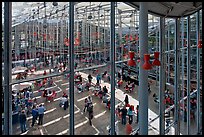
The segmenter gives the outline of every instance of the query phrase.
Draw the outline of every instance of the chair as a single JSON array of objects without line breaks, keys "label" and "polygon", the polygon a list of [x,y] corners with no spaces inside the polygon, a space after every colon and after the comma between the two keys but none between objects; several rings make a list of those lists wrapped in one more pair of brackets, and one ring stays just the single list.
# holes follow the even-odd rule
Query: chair
[{"label": "chair", "polygon": [[56,91],[53,91],[52,95],[48,97],[48,101],[53,101],[53,100],[57,95]]}]

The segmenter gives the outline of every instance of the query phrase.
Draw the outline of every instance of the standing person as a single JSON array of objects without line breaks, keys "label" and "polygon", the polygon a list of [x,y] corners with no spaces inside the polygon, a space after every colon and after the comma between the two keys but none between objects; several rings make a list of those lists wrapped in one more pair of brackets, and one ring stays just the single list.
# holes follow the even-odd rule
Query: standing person
[{"label": "standing person", "polygon": [[97,74],[96,79],[98,84],[101,83],[101,78],[100,74]]},{"label": "standing person", "polygon": [[129,118],[129,124],[132,124],[133,120],[133,112],[132,107],[129,107],[127,114],[128,114]]},{"label": "standing person", "polygon": [[83,110],[84,114],[85,112],[85,110],[88,109],[88,100],[89,99],[85,98],[85,106]]},{"label": "standing person", "polygon": [[68,107],[69,106],[68,97],[65,97],[66,99],[64,103],[64,109],[65,111]]},{"label": "standing person", "polygon": [[92,121],[91,121],[93,118],[93,104],[92,103],[88,105],[88,109],[87,109],[89,113],[89,122],[92,127]]},{"label": "standing person", "polygon": [[108,94],[108,90],[105,85],[103,88],[103,95],[104,97],[107,92]]},{"label": "standing person", "polygon": [[125,125],[126,125],[126,120],[127,110],[125,104],[121,110],[122,118],[122,124]]},{"label": "standing person", "polygon": [[25,110],[22,110],[19,118],[20,118],[20,122],[21,132],[23,133],[27,131],[26,126],[26,117]]},{"label": "standing person", "polygon": [[89,107],[90,104],[92,104],[92,99],[90,95],[88,97],[88,103],[87,101]]},{"label": "standing person", "polygon": [[93,82],[92,81],[92,77],[90,73],[88,76],[89,83]]},{"label": "standing person", "polygon": [[125,107],[128,103],[129,105],[129,99],[127,94],[125,97],[124,103],[125,101]]},{"label": "standing person", "polygon": [[136,120],[137,124],[139,120],[139,105],[137,105],[136,109],[137,117],[137,122]]},{"label": "standing person", "polygon": [[39,107],[38,106],[38,110],[39,120],[38,125],[42,125],[43,123],[43,118],[45,109],[43,105],[41,103]]},{"label": "standing person", "polygon": [[32,119],[32,125],[31,126],[33,127],[35,123],[36,119],[37,121],[38,113],[38,109],[37,111],[36,106],[33,106],[32,113],[33,118]]}]

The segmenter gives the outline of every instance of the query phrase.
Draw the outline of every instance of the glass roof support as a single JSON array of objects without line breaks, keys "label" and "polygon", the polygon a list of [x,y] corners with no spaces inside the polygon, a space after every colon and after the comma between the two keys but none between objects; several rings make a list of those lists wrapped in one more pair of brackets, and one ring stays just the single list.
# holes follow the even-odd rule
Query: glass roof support
[{"label": "glass roof support", "polygon": [[69,45],[69,54],[70,60],[69,58],[70,72],[69,84],[70,86],[69,90],[70,104],[70,135],[74,135],[74,2],[69,2],[69,40],[70,38]]},{"label": "glass roof support", "polygon": [[12,79],[11,76],[12,76],[11,72],[12,64],[11,54],[13,53],[11,51],[12,39],[11,35],[12,31],[12,2],[4,2],[4,85],[5,83],[4,92],[4,135],[12,135],[12,91],[11,93],[12,88],[11,83],[10,85]]},{"label": "glass roof support", "polygon": [[144,63],[144,54],[147,54],[148,52],[148,4],[145,2],[140,2],[139,22],[139,48],[140,54],[139,73],[139,90],[138,94],[139,98],[139,130],[140,128],[139,134],[142,135],[148,135],[148,87],[148,71],[143,69],[142,66]]},{"label": "glass roof support", "polygon": [[166,57],[165,50],[166,52],[165,39],[165,19],[164,17],[160,17],[160,27],[159,44],[161,65],[159,68],[159,116],[160,114],[159,123],[159,134],[161,135],[165,135],[165,104],[163,103],[164,97],[164,93],[166,89],[165,90],[166,84],[165,86],[166,82],[166,74],[165,76],[166,68]]},{"label": "glass roof support", "polygon": [[110,22],[111,20],[110,25],[111,25],[110,28],[110,37],[111,35],[110,40],[111,44],[110,45],[110,50],[111,54],[110,54],[111,70],[111,135],[114,135],[115,133],[115,82],[116,84],[115,79],[115,8],[116,2],[111,2],[111,5]]},{"label": "glass roof support", "polygon": [[[200,64],[200,50],[202,49],[198,48],[197,49],[197,68],[196,66],[197,70],[197,117],[196,122],[197,120],[196,124],[197,122],[197,134],[200,134],[201,131],[200,126],[201,114],[199,113],[201,113],[200,98],[200,67],[201,69]],[[200,39],[200,11],[197,12],[196,26],[197,32],[196,30],[197,34],[197,46]]]},{"label": "glass roof support", "polygon": [[187,47],[188,45],[187,50],[187,135],[191,134],[190,133],[190,89],[191,91],[190,86],[191,82],[190,81],[191,75],[190,77],[191,73],[190,75],[191,67],[191,60],[190,62],[191,58],[190,53],[191,48],[190,37],[190,16],[188,16],[187,19]]},{"label": "glass roof support", "polygon": [[[185,74],[184,70],[185,60],[185,56],[184,52],[185,54],[185,49],[184,49],[180,52],[182,52],[182,56],[180,57],[182,57],[181,64],[182,65],[181,72],[182,74],[181,75],[182,77],[181,82],[182,80],[181,85],[181,93],[182,91],[181,95],[183,99],[185,97],[184,84],[185,86],[184,80]],[[182,19],[182,23],[181,26],[182,24],[181,29],[181,42],[183,48],[184,46],[184,32],[185,34],[184,29],[185,29],[184,26],[184,20],[185,22],[184,17],[180,18]],[[184,100],[182,103],[182,106],[185,106]]]},{"label": "glass roof support", "polygon": [[178,102],[180,87],[180,82],[179,84],[180,74],[179,72],[180,68],[179,60],[180,54],[180,44],[179,40],[180,36],[180,18],[176,18],[175,21],[175,48],[174,46],[175,50],[175,62],[174,60],[175,66],[174,64],[175,68],[174,70],[175,72],[175,77],[176,75],[174,82],[175,80],[174,87],[174,102],[175,108],[174,113],[175,129],[175,135],[179,135],[180,122],[179,117],[179,102]]}]

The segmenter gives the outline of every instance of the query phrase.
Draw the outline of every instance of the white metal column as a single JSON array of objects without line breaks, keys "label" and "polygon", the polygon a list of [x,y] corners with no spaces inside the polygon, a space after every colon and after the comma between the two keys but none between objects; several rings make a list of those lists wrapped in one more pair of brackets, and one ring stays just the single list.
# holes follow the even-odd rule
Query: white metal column
[{"label": "white metal column", "polygon": [[144,63],[144,54],[147,54],[148,52],[148,3],[144,2],[140,2],[139,22],[139,45],[140,53],[139,78],[139,92],[138,90],[139,98],[139,134],[142,135],[148,135],[148,87],[148,71],[143,69],[142,66]]}]

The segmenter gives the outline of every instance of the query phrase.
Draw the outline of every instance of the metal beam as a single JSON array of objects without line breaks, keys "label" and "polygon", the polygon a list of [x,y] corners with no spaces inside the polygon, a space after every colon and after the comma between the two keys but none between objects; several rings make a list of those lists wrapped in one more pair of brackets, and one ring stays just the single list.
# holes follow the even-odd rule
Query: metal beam
[{"label": "metal beam", "polygon": [[11,22],[12,24],[12,2],[4,2],[4,82],[5,86],[4,91],[4,135],[12,135],[12,91],[11,93],[12,88],[10,84],[10,83],[12,79],[11,69],[12,67],[12,61],[11,57],[12,55],[11,51],[12,41],[11,43],[12,38],[11,35],[12,27]]},{"label": "metal beam", "polygon": [[179,104],[178,100],[179,96],[179,92],[180,86],[179,81],[180,77],[179,72],[180,68],[179,70],[179,50],[178,50],[180,47],[179,41],[180,35],[179,36],[180,29],[179,24],[180,26],[180,20],[181,19],[177,18],[175,20],[175,70],[174,68],[175,72],[175,77],[176,75],[175,80],[174,87],[175,91],[174,89],[174,95],[175,99],[174,100],[175,108],[174,113],[175,129],[175,135],[179,135],[179,127],[180,129],[179,122]]},{"label": "metal beam", "polygon": [[[200,48],[197,48],[197,117],[196,121],[197,125],[197,134],[200,134],[201,130],[200,129],[200,124],[201,114],[200,116],[201,111],[200,111],[201,109],[200,102],[201,104],[200,99]],[[198,11],[197,14],[196,26],[197,32],[197,46],[200,39],[200,11]]]},{"label": "metal beam", "polygon": [[159,35],[160,41],[159,40],[160,49],[159,47],[160,51],[160,56],[161,66],[159,68],[159,101],[160,99],[159,108],[159,112],[160,116],[159,123],[159,131],[160,135],[164,135],[165,134],[164,130],[165,132],[165,113],[164,115],[165,109],[165,104],[163,103],[164,97],[166,78],[165,72],[166,70],[166,61],[165,46],[166,48],[165,43],[165,18],[160,17],[160,31]]},{"label": "metal beam", "polygon": [[110,18],[111,16],[110,25],[111,25],[110,32],[110,37],[111,35],[110,40],[111,44],[110,49],[111,52],[110,57],[111,61],[110,59],[111,67],[111,135],[114,135],[115,133],[115,82],[116,84],[115,79],[115,4],[116,4],[115,2],[111,2],[111,14]]},{"label": "metal beam", "polygon": [[190,89],[191,91],[190,87],[191,81],[190,76],[191,74],[190,75],[191,71],[190,73],[191,69],[191,63],[190,59],[191,61],[190,56],[191,58],[190,49],[190,44],[191,46],[190,39],[190,18],[188,15],[187,20],[187,47],[188,45],[187,50],[187,135],[190,135]]},{"label": "metal beam", "polygon": [[69,40],[70,38],[69,45],[70,45],[69,48],[69,56],[70,58],[69,57],[70,73],[69,83],[70,87],[69,89],[70,101],[70,135],[74,135],[74,2],[69,2]]}]

